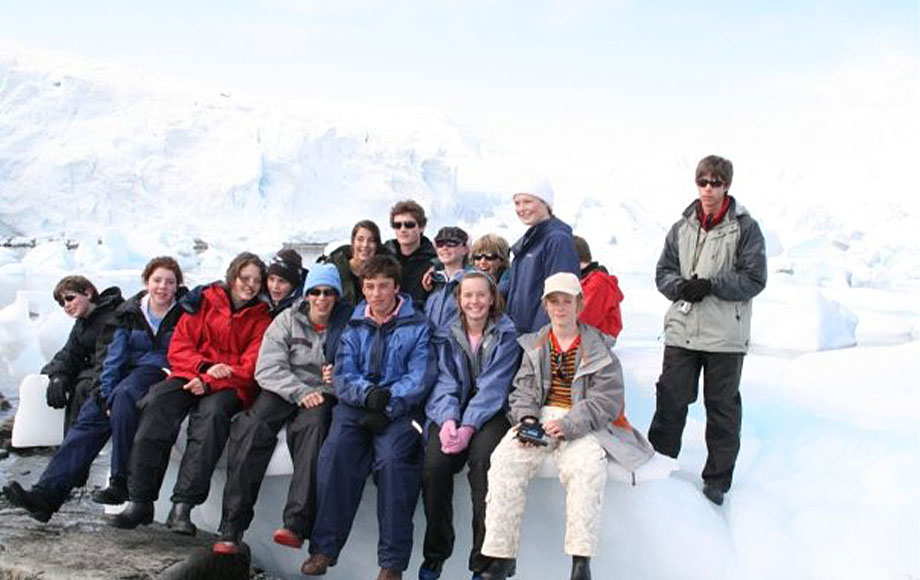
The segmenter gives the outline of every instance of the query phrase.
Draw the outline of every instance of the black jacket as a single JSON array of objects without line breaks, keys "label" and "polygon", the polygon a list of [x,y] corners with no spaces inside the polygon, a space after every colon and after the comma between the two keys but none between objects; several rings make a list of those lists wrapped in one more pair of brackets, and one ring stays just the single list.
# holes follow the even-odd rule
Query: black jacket
[{"label": "black jacket", "polygon": [[385,246],[400,263],[402,270],[400,287],[401,291],[410,295],[415,302],[423,306],[428,294],[421,284],[422,278],[426,271],[437,263],[437,252],[431,241],[427,237],[422,236],[420,246],[410,256],[404,256],[400,253],[398,241],[393,239],[386,242]]},{"label": "black jacket", "polygon": [[93,376],[96,366],[97,343],[105,326],[112,318],[116,310],[124,301],[119,287],[110,287],[97,296],[95,309],[87,316],[75,321],[66,343],[42,369],[41,373],[50,377],[61,376],[70,383],[79,379]]}]

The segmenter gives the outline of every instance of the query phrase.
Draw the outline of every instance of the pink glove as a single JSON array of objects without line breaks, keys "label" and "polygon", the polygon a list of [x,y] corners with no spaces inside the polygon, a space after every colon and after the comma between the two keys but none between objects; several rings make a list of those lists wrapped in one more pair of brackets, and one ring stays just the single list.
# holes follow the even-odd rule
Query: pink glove
[{"label": "pink glove", "polygon": [[460,453],[468,447],[471,439],[475,432],[474,428],[468,425],[462,425],[457,432],[457,443],[447,452],[453,454]]},{"label": "pink glove", "polygon": [[456,444],[458,433],[456,423],[453,419],[448,419],[442,425],[439,434],[442,452],[448,453],[447,449]]}]

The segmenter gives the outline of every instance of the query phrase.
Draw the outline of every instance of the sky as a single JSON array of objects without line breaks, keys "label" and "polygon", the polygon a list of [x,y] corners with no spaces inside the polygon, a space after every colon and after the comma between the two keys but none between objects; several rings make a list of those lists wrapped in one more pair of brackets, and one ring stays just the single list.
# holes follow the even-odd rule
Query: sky
[{"label": "sky", "polygon": [[838,169],[860,163],[865,167],[854,194],[873,186],[905,199],[915,198],[916,179],[907,169],[920,145],[920,7],[915,0],[780,0],[775,2],[590,0],[336,0],[222,0],[145,2],[37,0],[0,0],[0,42],[120,66],[143,76],[162,77],[235,96],[289,100],[311,106],[399,108],[403,111],[436,111],[527,156],[536,167],[549,167],[570,177],[604,176],[631,165],[648,174],[648,158],[661,157],[671,166],[712,153],[757,159],[758,178],[782,164],[792,176],[807,169],[812,174],[802,191],[830,203],[840,187]]}]

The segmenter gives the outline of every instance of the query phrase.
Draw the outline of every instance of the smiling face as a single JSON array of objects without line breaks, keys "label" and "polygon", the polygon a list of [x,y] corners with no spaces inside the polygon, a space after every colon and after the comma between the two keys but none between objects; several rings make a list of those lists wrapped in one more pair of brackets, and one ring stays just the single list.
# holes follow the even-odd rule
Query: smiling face
[{"label": "smiling face", "polygon": [[178,286],[178,282],[175,272],[168,268],[160,267],[153,270],[145,282],[145,286],[151,304],[155,310],[161,310],[167,308],[172,304],[176,294]]},{"label": "smiling face", "polygon": [[461,282],[459,292],[459,306],[468,326],[479,326],[484,324],[488,317],[492,306],[494,302],[489,283],[486,279],[481,276],[466,278]]},{"label": "smiling face", "polygon": [[233,281],[231,288],[231,294],[234,300],[238,304],[243,304],[255,298],[260,292],[262,283],[261,270],[256,264],[248,264],[240,270],[238,275]]},{"label": "smiling face", "polygon": [[377,252],[377,243],[373,234],[369,229],[359,227],[352,241],[352,255],[361,262],[365,262]]},{"label": "smiling face", "polygon": [[399,287],[391,277],[376,276],[363,279],[362,290],[366,300],[371,310],[372,315],[376,318],[384,318],[392,312],[396,305],[398,291]]},{"label": "smiling face", "polygon": [[337,298],[336,292],[332,287],[325,285],[319,285],[307,291],[307,300],[309,304],[309,317],[314,324],[326,324],[329,320]]},{"label": "smiling face", "polygon": [[462,267],[464,259],[468,252],[468,246],[457,242],[448,242],[438,241],[436,244],[437,255],[440,262],[450,271],[458,270]]},{"label": "smiling face", "polygon": [[267,288],[272,302],[276,304],[282,300],[290,294],[294,287],[293,284],[281,276],[274,274],[269,274],[267,280]]},{"label": "smiling face", "polygon": [[523,224],[529,227],[535,225],[544,221],[550,217],[550,212],[549,208],[543,201],[536,197],[525,193],[519,193],[514,195],[513,199],[516,213]]}]

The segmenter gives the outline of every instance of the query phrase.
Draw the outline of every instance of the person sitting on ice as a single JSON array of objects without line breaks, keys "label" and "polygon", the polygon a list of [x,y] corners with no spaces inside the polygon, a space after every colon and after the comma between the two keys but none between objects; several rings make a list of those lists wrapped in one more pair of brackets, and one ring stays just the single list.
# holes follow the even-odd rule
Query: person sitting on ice
[{"label": "person sitting on ice", "polygon": [[305,575],[322,575],[335,564],[349,534],[368,475],[373,472],[377,490],[377,510],[380,534],[377,553],[380,570],[378,580],[398,580],[408,565],[412,549],[413,517],[420,489],[423,455],[422,440],[416,425],[421,421],[429,384],[436,374],[436,362],[429,340],[429,324],[424,314],[414,308],[411,295],[400,292],[400,266],[392,256],[378,255],[369,260],[363,272],[364,301],[357,306],[343,333],[336,358],[333,383],[339,402],[334,409],[331,429],[319,455],[317,515],[309,546],[310,556],[301,568]]},{"label": "person sitting on ice", "polygon": [[351,232],[350,244],[340,246],[331,252],[328,256],[322,255],[316,261],[320,263],[329,263],[337,266],[342,284],[342,291],[341,300],[352,306],[360,302],[364,299],[361,286],[361,273],[365,264],[372,256],[387,252],[382,243],[380,230],[376,223],[370,220],[361,220],[354,225]]},{"label": "person sitting on ice", "polygon": [[196,529],[190,518],[192,507],[204,502],[208,496],[212,473],[229,436],[232,416],[252,403],[257,393],[254,373],[263,334],[271,321],[267,305],[259,298],[265,278],[266,268],[259,256],[245,251],[233,259],[226,272],[225,281],[204,288],[197,311],[185,313],[177,325],[168,352],[171,374],[167,379],[152,386],[142,403],[143,411],[129,462],[129,501],[124,511],[110,518],[109,523],[116,527],[130,529],[153,522],[154,507],[182,421],[188,416],[188,439],[171,500],[173,505],[165,524],[176,534],[195,535]]},{"label": "person sitting on ice", "polygon": [[65,418],[65,433],[78,416],[93,387],[96,378],[97,362],[96,356],[97,342],[106,324],[120,305],[124,302],[120,289],[113,286],[99,293],[91,281],[80,275],[66,276],[58,282],[53,291],[54,299],[75,322],[66,343],[39,372],[49,377],[49,383],[45,394],[49,407],[66,409]]},{"label": "person sitting on ice", "polygon": [[447,327],[435,330],[438,353],[438,377],[426,404],[426,413],[429,423],[426,435],[426,452],[423,476],[423,496],[427,525],[424,542],[423,562],[418,575],[420,580],[433,580],[440,577],[443,565],[452,553],[454,544],[453,505],[454,476],[467,464],[472,504],[472,546],[469,558],[469,567],[475,578],[489,563],[480,553],[485,527],[484,521],[488,471],[493,450],[510,427],[505,411],[512,379],[520,362],[520,349],[514,324],[503,312],[503,300],[496,283],[486,272],[469,270],[464,273],[457,289],[450,298],[458,304],[459,314]]},{"label": "person sitting on ice", "polygon": [[318,264],[309,272],[306,282],[306,295],[276,317],[264,335],[254,376],[262,389],[252,406],[234,422],[227,448],[227,472],[218,542],[213,545],[213,552],[221,554],[236,554],[240,551],[242,535],[251,522],[260,487],[276,445],[278,431],[287,424],[287,444],[294,468],[283,516],[283,526],[272,535],[275,542],[298,549],[311,534],[316,513],[316,470],[319,451],[328,431],[335,399],[332,383],[333,365],[341,334],[353,309],[341,300],[342,289],[337,267],[331,264]]},{"label": "person sitting on ice", "polygon": [[303,295],[303,285],[307,272],[302,266],[302,256],[294,249],[282,249],[274,255],[268,265],[265,298],[269,305],[270,313],[273,318],[289,307]]},{"label": "person sitting on ice", "polygon": [[581,285],[576,275],[564,271],[548,277],[544,284],[543,304],[551,323],[538,331],[518,338],[523,350],[522,363],[515,377],[509,399],[512,427],[493,452],[488,478],[489,492],[486,501],[485,534],[481,552],[493,560],[480,576],[484,580],[506,579],[515,566],[527,487],[545,459],[552,455],[566,491],[566,519],[565,552],[572,556],[572,580],[590,579],[589,560],[596,553],[607,473],[607,455],[632,471],[653,456],[651,445],[625,420],[623,375],[619,361],[606,346],[599,331],[576,320],[585,305]]},{"label": "person sitting on ice", "polygon": [[172,334],[182,311],[176,305],[176,298],[184,292],[182,272],[177,262],[172,257],[156,257],[145,266],[142,278],[146,288],[119,306],[104,330],[100,342],[101,367],[92,396],[84,404],[78,417],[32,490],[25,490],[17,481],[11,481],[5,490],[5,494],[13,504],[27,509],[32,517],[43,522],[48,521],[67,499],[71,490],[86,481],[92,463],[110,437],[112,442],[110,479],[108,487],[94,492],[91,498],[98,503],[119,504],[128,499],[126,486],[128,462],[138,420],[137,402],[145,395],[149,387],[165,377],[166,355]]},{"label": "person sitting on ice", "polygon": [[452,226],[440,228],[434,240],[440,266],[429,271],[423,278],[423,286],[430,292],[425,303],[425,313],[434,329],[447,328],[458,313],[455,291],[463,274],[469,252],[468,235],[462,228]]},{"label": "person sitting on ice", "polygon": [[608,273],[607,269],[593,260],[590,248],[586,240],[578,236],[573,236],[574,246],[579,259],[581,271],[580,277],[584,296],[584,309],[579,317],[579,320],[596,328],[611,338],[614,345],[623,326],[620,305],[624,297],[619,287],[617,277]]}]

